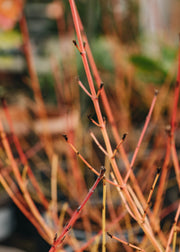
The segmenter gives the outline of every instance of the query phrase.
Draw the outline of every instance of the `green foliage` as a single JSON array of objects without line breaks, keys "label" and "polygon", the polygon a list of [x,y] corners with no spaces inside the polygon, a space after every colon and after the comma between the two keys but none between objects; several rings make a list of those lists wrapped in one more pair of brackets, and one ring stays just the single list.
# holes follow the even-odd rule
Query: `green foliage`
[{"label": "green foliage", "polygon": [[5,50],[14,48],[18,48],[21,44],[22,43],[21,38],[21,37],[20,33],[14,30],[9,30],[11,31],[6,31],[5,33],[5,31],[0,33],[0,50]]},{"label": "green foliage", "polygon": [[177,53],[179,53],[176,51],[178,50],[170,47],[162,47],[161,52],[161,54],[162,60],[161,60],[163,67],[166,71],[170,71],[168,70],[171,69],[172,65],[175,61]]},{"label": "green foliage", "polygon": [[167,75],[176,57],[176,51],[174,48],[168,47],[167,46],[161,48],[159,57],[157,58],[150,57],[143,54],[135,54],[130,56],[130,60],[132,64],[136,67],[137,72],[137,77],[143,81],[146,82],[153,82],[157,84],[161,84],[164,82]]},{"label": "green foliage", "polygon": [[144,55],[132,55],[130,58],[130,60],[136,68],[138,78],[139,78],[145,82],[153,82],[157,84],[159,83],[159,84],[163,82],[167,74],[160,62],[157,61]]},{"label": "green foliage", "polygon": [[41,89],[41,90],[43,97],[43,98],[46,103],[49,103],[56,104],[55,90],[54,87],[54,80],[51,74],[49,73],[45,73],[47,74],[41,74],[38,76]]},{"label": "green foliage", "polygon": [[105,38],[102,37],[94,40],[93,41],[91,47],[92,51],[95,61],[96,62],[99,69],[103,71],[113,72],[114,70],[114,65],[113,60],[110,53],[110,46]]}]

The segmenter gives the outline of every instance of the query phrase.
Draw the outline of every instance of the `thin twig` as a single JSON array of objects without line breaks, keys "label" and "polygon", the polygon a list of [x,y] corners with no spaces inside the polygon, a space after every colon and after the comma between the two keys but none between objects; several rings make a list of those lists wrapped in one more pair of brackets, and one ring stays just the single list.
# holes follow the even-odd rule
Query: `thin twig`
[{"label": "thin twig", "polygon": [[125,244],[126,245],[139,251],[141,251],[145,252],[146,251],[128,242],[124,241],[113,235],[108,232],[107,233],[107,234],[109,237],[118,241],[121,243]]},{"label": "thin twig", "polygon": [[92,98],[92,96],[82,83],[79,79],[78,82],[79,85],[87,95],[91,98]]},{"label": "thin twig", "polygon": [[102,152],[107,156],[108,156],[108,153],[106,151],[99,142],[95,136],[93,132],[90,131],[90,134],[94,141]]},{"label": "thin twig", "polygon": [[154,191],[156,184],[160,175],[160,170],[162,169],[158,168],[157,170],[157,174],[156,175],[152,186],[147,200],[147,205],[144,211],[144,213],[142,217],[142,221],[144,221],[145,217],[146,217],[147,211],[149,207],[151,201],[152,195]]}]

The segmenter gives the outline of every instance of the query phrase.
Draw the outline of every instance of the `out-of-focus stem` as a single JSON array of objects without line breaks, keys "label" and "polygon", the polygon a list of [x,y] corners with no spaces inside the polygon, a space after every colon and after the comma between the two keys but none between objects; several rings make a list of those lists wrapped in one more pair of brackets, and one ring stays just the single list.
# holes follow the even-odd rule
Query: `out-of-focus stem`
[{"label": "out-of-focus stem", "polygon": [[23,41],[24,45],[24,50],[26,58],[28,68],[29,76],[30,74],[31,83],[35,98],[37,105],[37,112],[39,116],[39,117],[42,121],[43,131],[42,138],[44,145],[44,147],[49,158],[51,160],[53,154],[52,141],[50,136],[46,125],[45,120],[47,120],[47,115],[45,106],[43,100],[39,82],[35,67],[34,59],[33,57],[31,45],[26,20],[24,15],[23,14],[19,22]]},{"label": "out-of-focus stem", "polygon": [[29,165],[28,166],[28,162],[26,156],[23,151],[20,143],[18,138],[15,134],[15,133],[13,125],[9,111],[5,100],[3,99],[2,98],[2,102],[5,114],[10,128],[10,130],[12,134],[13,140],[19,155],[21,161],[24,166],[27,167],[27,172],[32,183],[32,184],[36,190],[37,193],[39,198],[46,209],[48,208],[49,204],[42,191]]},{"label": "out-of-focus stem", "polygon": [[51,174],[51,204],[52,212],[52,216],[54,220],[54,221],[58,227],[58,218],[57,201],[57,176],[58,172],[57,174],[58,164],[58,157],[55,153],[52,157]]},{"label": "out-of-focus stem", "polygon": [[45,240],[49,243],[51,243],[51,240],[44,230],[41,228],[40,224],[36,220],[30,211],[28,211],[24,205],[16,196],[13,191],[12,191],[7,183],[1,174],[0,175],[0,181],[4,188],[8,194],[9,196],[20,210],[26,217],[36,228],[39,233],[44,239]]},{"label": "out-of-focus stem", "polygon": [[34,203],[27,189],[26,183],[23,179],[21,175],[16,162],[14,158],[9,144],[1,122],[0,120],[0,131],[2,142],[3,145],[10,163],[12,167],[13,172],[20,188],[26,201],[29,208],[32,213],[36,219],[42,227],[46,233],[49,237],[49,239],[53,239],[53,235],[52,230],[48,227]]},{"label": "out-of-focus stem", "polygon": [[174,230],[177,224],[178,218],[179,220],[180,210],[180,201],[179,204],[174,220],[174,222],[170,231],[168,240],[167,245],[165,252],[169,252],[170,250],[170,246],[173,236]]}]

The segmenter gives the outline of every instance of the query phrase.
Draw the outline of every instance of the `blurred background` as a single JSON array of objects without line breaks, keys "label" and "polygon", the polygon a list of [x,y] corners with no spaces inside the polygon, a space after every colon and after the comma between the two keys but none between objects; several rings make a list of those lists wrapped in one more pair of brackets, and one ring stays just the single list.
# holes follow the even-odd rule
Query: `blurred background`
[{"label": "blurred background", "polygon": [[[38,120],[38,110],[30,80],[27,61],[24,51],[25,45],[23,41],[22,28],[20,24],[23,13],[26,19],[34,61],[34,65],[38,78],[49,121],[49,127],[52,135],[54,148],[57,153],[62,151],[63,146],[59,146],[58,134],[65,132],[67,126],[63,119],[64,113],[68,113],[70,117],[70,128],[75,129],[78,124],[77,108],[79,105],[77,100],[80,96],[80,119],[86,125],[87,114],[91,113],[92,109],[88,99],[78,87],[74,89],[77,75],[85,83],[87,82],[85,76],[81,60],[72,42],[75,37],[74,28],[68,1],[12,0],[0,0],[0,97],[6,99],[14,126],[15,132],[21,141],[24,150],[28,151],[31,145],[36,146],[40,159],[30,160],[34,166],[34,161],[41,171],[45,169],[47,157],[38,144],[38,135],[42,130]],[[96,63],[110,100],[112,108],[119,106],[119,115],[115,118],[121,134],[132,129],[136,132],[144,121],[153,92],[154,88],[160,89],[164,83],[168,82],[171,87],[175,79],[180,27],[180,0],[174,0],[105,0],[77,0],[76,4],[95,59]],[[25,251],[47,251],[49,247],[40,237],[31,225],[12,203],[1,187],[0,206],[0,239],[1,245],[19,248]],[[118,83],[123,85],[125,89],[132,88],[129,99],[130,103],[126,102],[126,97],[117,97],[117,92]],[[169,120],[169,101],[165,101],[161,118]],[[1,106],[0,115],[11,142],[11,135]],[[131,142],[133,150],[136,139],[131,136],[127,149],[131,152]],[[62,95],[58,96],[57,88],[64,89],[70,88],[66,93],[66,101],[63,100],[65,91],[59,91]],[[57,74],[61,84],[55,86]],[[0,163],[3,168],[3,156]],[[98,162],[101,163],[101,156]],[[117,100],[121,98],[121,103]],[[6,251],[3,247],[1,251]],[[163,124],[161,119],[159,123]]]}]

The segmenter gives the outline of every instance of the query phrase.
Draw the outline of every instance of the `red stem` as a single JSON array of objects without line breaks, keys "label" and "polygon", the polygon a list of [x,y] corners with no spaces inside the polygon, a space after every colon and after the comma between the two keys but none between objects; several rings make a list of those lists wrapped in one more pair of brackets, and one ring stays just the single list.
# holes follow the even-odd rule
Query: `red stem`
[{"label": "red stem", "polygon": [[99,183],[103,177],[105,172],[105,169],[103,168],[102,167],[100,175],[96,180],[92,187],[88,193],[80,206],[76,209],[69,222],[65,227],[61,234],[54,242],[49,252],[55,252],[57,248],[63,241],[66,235],[73,226],[76,221],[78,218],[80,213],[87,202],[94,192],[94,191]]},{"label": "red stem", "polygon": [[147,115],[145,123],[142,131],[138,142],[135,150],[131,161],[129,170],[128,171],[124,180],[125,183],[127,183],[128,179],[133,168],[134,163],[136,158],[141,144],[145,133],[149,124],[149,122],[151,118],[152,113],[157,99],[157,91],[155,91],[155,94],[151,104],[151,107],[150,107],[148,115]]}]

